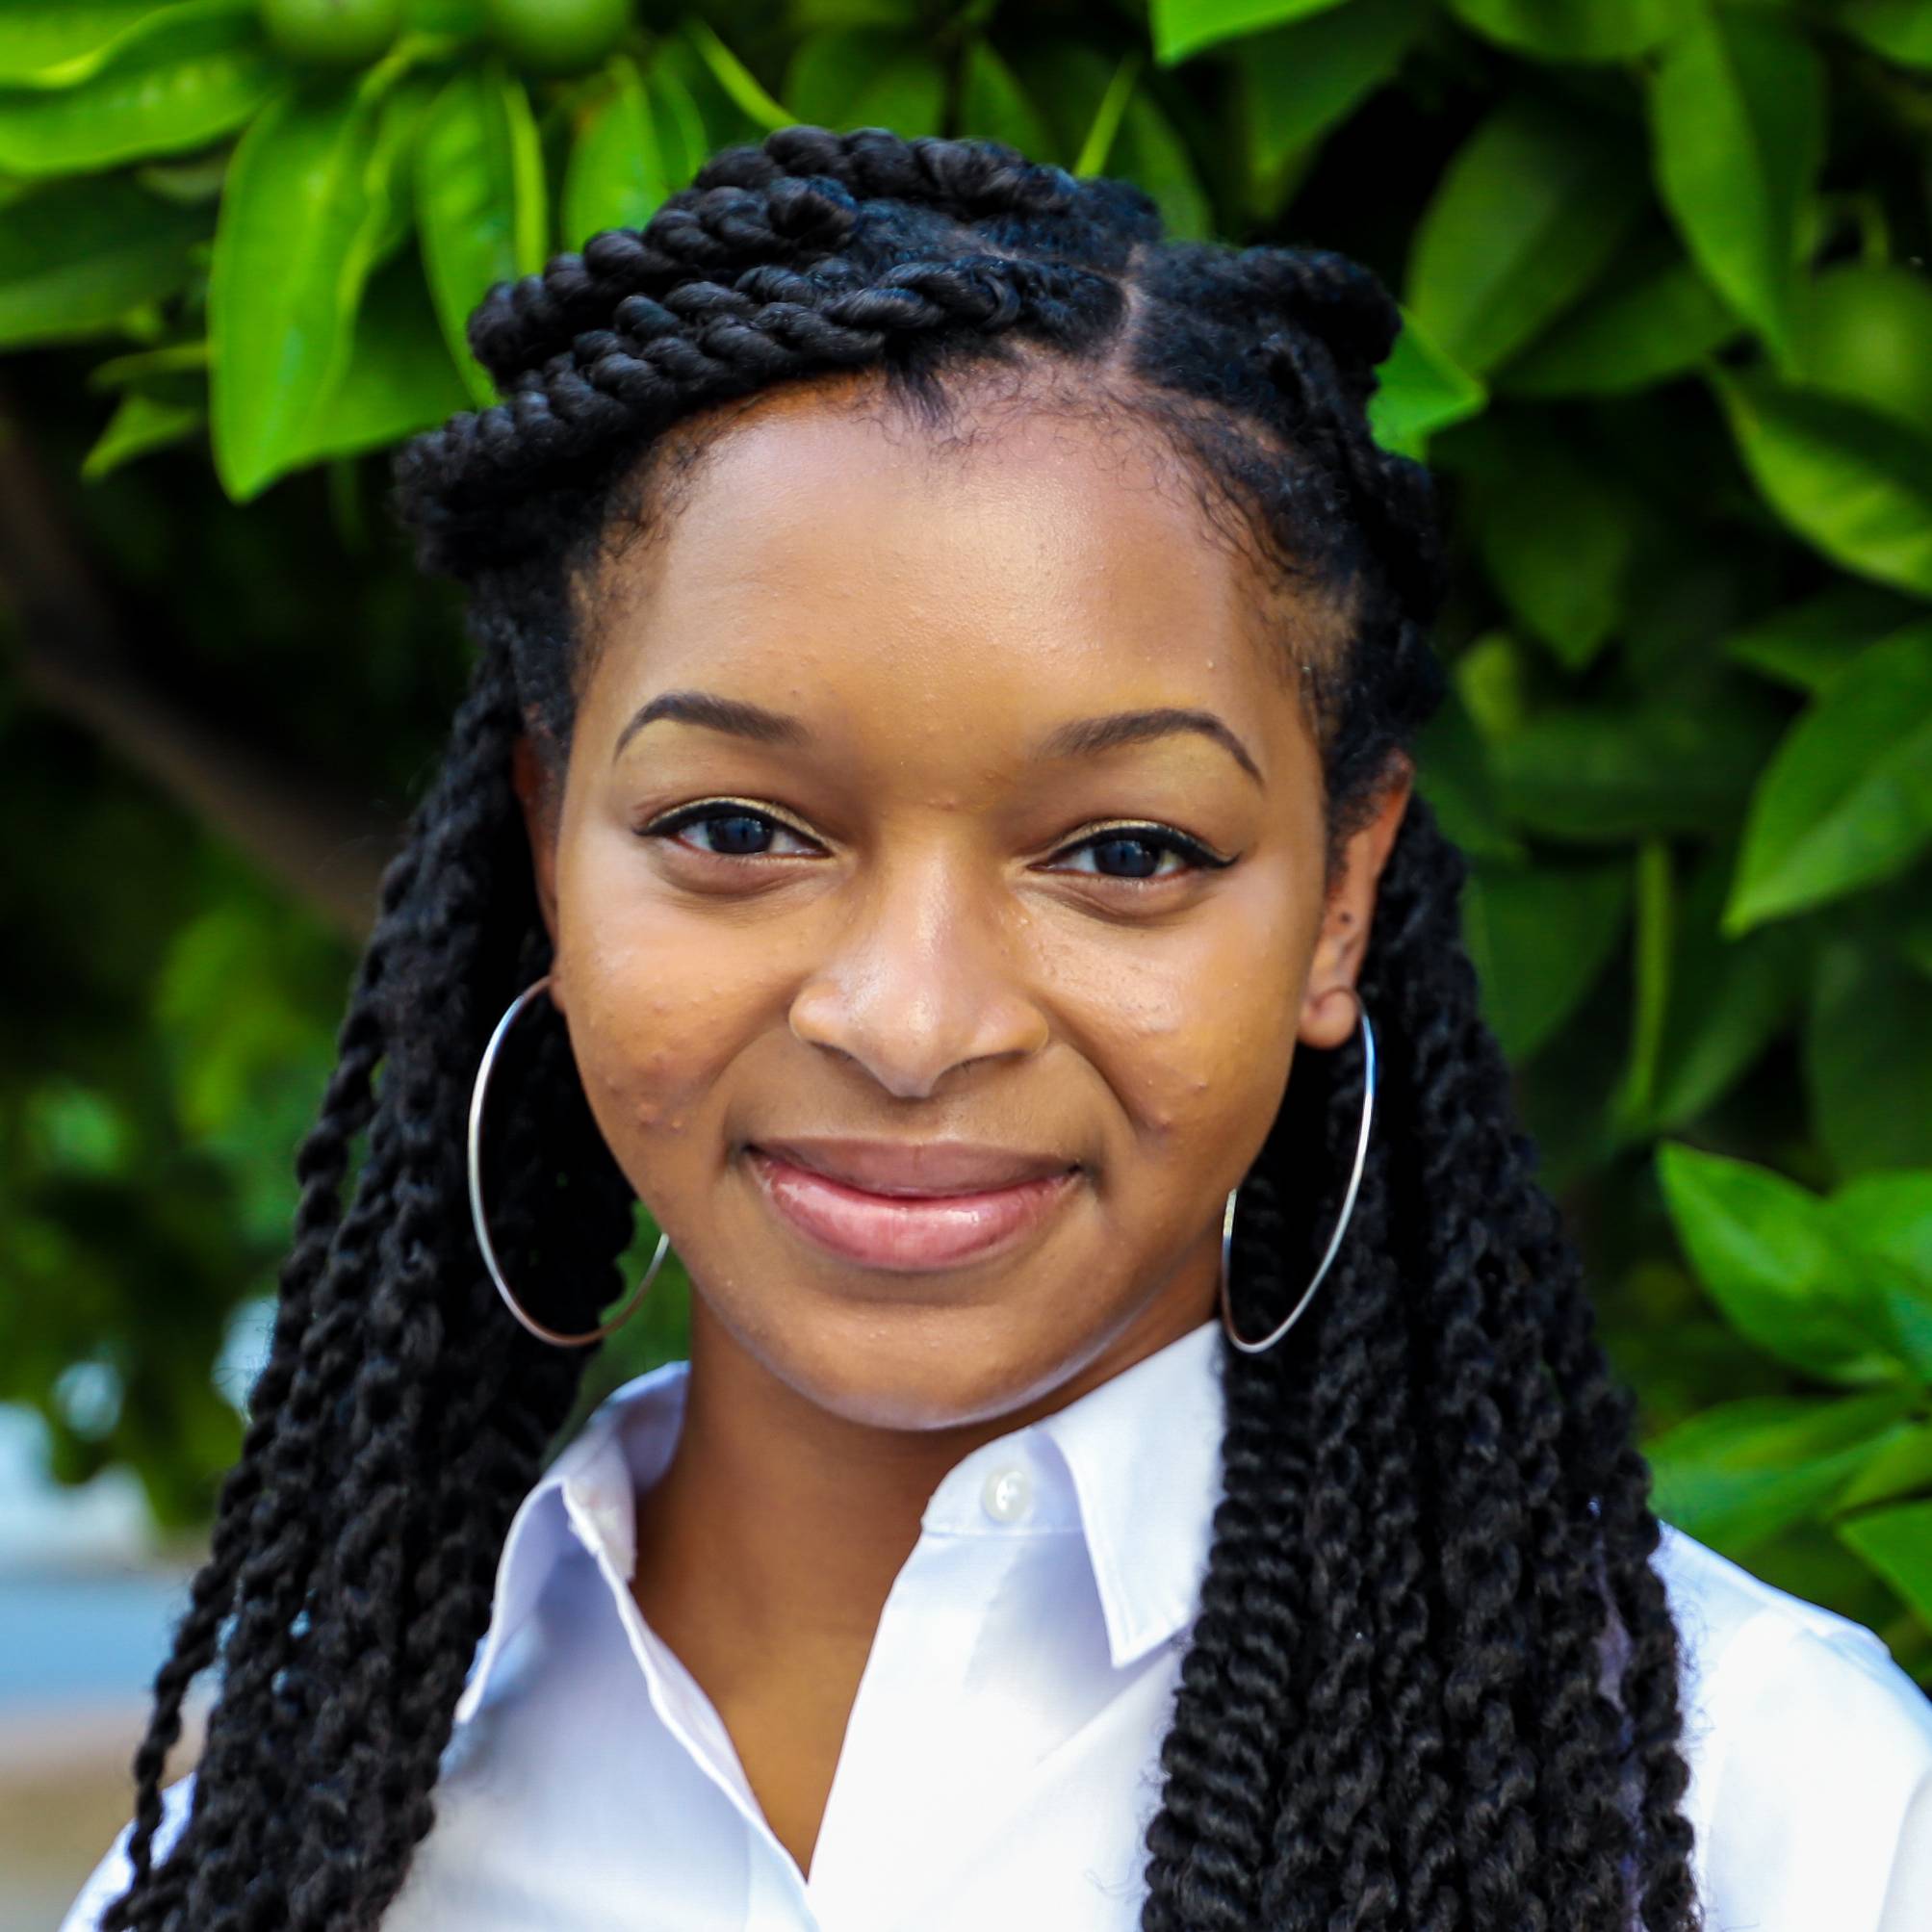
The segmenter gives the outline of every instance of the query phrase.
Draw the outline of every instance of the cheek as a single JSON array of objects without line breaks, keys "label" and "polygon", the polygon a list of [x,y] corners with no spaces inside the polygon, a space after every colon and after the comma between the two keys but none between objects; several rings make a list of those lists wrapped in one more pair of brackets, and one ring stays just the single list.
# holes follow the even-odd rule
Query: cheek
[{"label": "cheek", "polygon": [[1227,979],[1204,998],[1203,982],[1185,970],[1173,973],[1143,972],[1124,1002],[1114,1029],[1107,1065],[1132,1121],[1151,1140],[1167,1142],[1210,1130],[1220,1134],[1264,1106],[1271,1114],[1277,1101],[1294,1041],[1289,991],[1276,981]]},{"label": "cheek", "polygon": [[689,1129],[726,1065],[761,1022],[770,1003],[769,965],[704,931],[618,879],[600,882],[592,863],[560,873],[557,976],[574,1052],[592,1110],[621,1160],[626,1143],[647,1136],[679,1135]]},{"label": "cheek", "polygon": [[1259,895],[1226,904],[1222,917],[1140,940],[1113,976],[1108,995],[1089,1010],[1090,1052],[1146,1150],[1164,1157],[1182,1155],[1209,1164],[1223,1160],[1231,1139],[1260,1141],[1278,1105],[1294,1048],[1296,1018],[1307,966],[1309,937],[1295,909]]}]

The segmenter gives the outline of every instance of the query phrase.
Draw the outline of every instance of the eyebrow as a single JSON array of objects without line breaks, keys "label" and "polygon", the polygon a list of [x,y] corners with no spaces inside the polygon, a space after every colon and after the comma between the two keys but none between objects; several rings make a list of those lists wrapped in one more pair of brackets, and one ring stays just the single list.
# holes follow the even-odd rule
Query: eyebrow
[{"label": "eyebrow", "polygon": [[[1051,732],[1043,748],[1048,757],[1090,756],[1183,733],[1198,734],[1221,745],[1257,785],[1265,784],[1257,764],[1236,734],[1215,712],[1172,707],[1119,712],[1071,721]],[[626,723],[613,747],[613,760],[644,727],[661,720],[683,722],[761,743],[795,745],[811,742],[811,734],[800,719],[750,703],[695,690],[674,690],[649,701]]]}]

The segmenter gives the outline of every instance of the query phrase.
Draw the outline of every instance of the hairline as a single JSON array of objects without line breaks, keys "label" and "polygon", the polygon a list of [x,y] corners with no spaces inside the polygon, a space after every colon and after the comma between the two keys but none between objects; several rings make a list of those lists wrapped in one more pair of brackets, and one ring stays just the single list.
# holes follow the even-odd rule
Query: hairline
[{"label": "hairline", "polygon": [[[765,414],[779,399],[808,395],[813,403],[873,422],[891,434],[902,430],[922,435],[934,453],[965,456],[984,447],[1011,414],[1050,415],[1136,442],[1152,463],[1156,489],[1180,488],[1203,537],[1250,573],[1259,597],[1274,607],[1263,622],[1281,645],[1277,668],[1322,749],[1332,724],[1329,692],[1351,647],[1357,596],[1281,545],[1261,507],[1247,499],[1237,478],[1219,474],[1206,445],[1231,439],[1265,460],[1290,467],[1301,459],[1233,413],[1151,384],[1126,367],[1128,329],[1103,363],[1080,363],[1065,356],[1000,348],[996,356],[927,372],[889,361],[785,378],[740,397],[719,399],[682,415],[653,436],[621,467],[594,501],[595,522],[561,559],[570,701],[574,711],[605,647],[597,620],[609,569],[632,552],[663,542],[695,495],[697,483],[735,428]],[[553,748],[558,763],[567,743]]]}]

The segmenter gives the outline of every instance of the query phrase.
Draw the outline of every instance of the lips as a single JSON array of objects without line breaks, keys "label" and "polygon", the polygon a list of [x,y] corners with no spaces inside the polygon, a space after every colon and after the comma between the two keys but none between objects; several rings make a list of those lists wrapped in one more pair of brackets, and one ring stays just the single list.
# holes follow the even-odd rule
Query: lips
[{"label": "lips", "polygon": [[748,1163],[765,1198],[787,1224],[821,1249],[861,1266],[909,1272],[939,1269],[987,1257],[1040,1225],[1070,1193],[1077,1167],[1063,1157],[960,1142],[896,1143],[816,1139],[763,1143],[747,1148]]},{"label": "lips", "polygon": [[893,1197],[951,1196],[994,1191],[1065,1172],[1076,1165],[1067,1158],[966,1142],[897,1143],[816,1137],[805,1139],[760,1141],[757,1149],[774,1159],[870,1194]]}]

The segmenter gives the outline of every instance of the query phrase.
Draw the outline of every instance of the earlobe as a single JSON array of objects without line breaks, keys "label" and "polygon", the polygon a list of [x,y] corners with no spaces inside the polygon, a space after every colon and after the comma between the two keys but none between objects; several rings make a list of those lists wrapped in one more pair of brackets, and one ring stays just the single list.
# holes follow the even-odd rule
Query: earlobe
[{"label": "earlobe", "polygon": [[1413,769],[1404,759],[1378,798],[1372,815],[1348,838],[1339,870],[1327,897],[1304,992],[1298,1036],[1302,1044],[1325,1050],[1339,1047],[1352,1036],[1358,1024],[1359,1001],[1355,989],[1368,947],[1379,880],[1398,835],[1412,790]]}]

